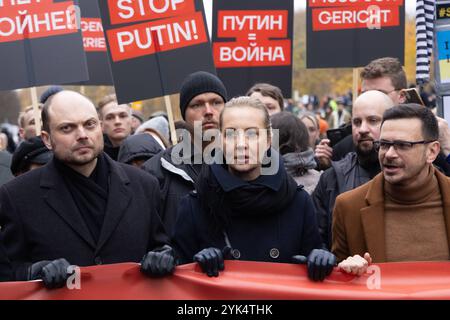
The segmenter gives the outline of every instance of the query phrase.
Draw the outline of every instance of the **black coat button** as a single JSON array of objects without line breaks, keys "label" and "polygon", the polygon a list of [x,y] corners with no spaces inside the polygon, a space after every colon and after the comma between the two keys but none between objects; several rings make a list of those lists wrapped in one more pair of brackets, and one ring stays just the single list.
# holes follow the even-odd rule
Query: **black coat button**
[{"label": "black coat button", "polygon": [[96,265],[101,265],[103,263],[101,258],[97,256],[97,257],[94,258],[94,261]]},{"label": "black coat button", "polygon": [[276,248],[272,248],[269,253],[270,257],[274,259],[277,259],[279,256],[279,250]]},{"label": "black coat button", "polygon": [[231,252],[232,255],[234,259],[238,260],[239,258],[240,260],[241,255],[240,251],[237,249],[233,249]]}]

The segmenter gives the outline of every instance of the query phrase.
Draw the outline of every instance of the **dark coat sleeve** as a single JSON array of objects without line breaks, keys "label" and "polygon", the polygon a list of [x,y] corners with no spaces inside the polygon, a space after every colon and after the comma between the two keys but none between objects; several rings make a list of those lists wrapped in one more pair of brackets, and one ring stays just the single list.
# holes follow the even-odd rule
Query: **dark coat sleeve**
[{"label": "dark coat sleeve", "polygon": [[193,256],[200,250],[197,239],[197,232],[194,220],[194,214],[192,202],[192,196],[188,195],[183,197],[178,208],[178,217],[175,226],[172,240],[174,244],[174,247],[178,257],[179,264],[191,263],[193,260]]},{"label": "dark coat sleeve", "polygon": [[316,214],[314,206],[310,196],[304,191],[303,191],[305,199],[304,203],[305,217],[303,225],[302,236],[302,245],[301,254],[307,256],[314,249],[319,249],[322,247],[321,240],[317,224]]},{"label": "dark coat sleeve", "polygon": [[333,168],[330,168],[322,174],[316,187],[312,194],[312,197],[316,212],[317,219],[319,232],[321,237],[324,248],[329,250],[331,247],[331,224],[332,222],[330,218],[331,214],[333,208],[329,208],[330,204],[330,189],[329,185],[335,184],[335,176]]},{"label": "dark coat sleeve", "polygon": [[[2,275],[10,273],[12,280],[27,280],[28,270],[32,263],[27,255],[27,243],[20,218],[19,213],[10,197],[8,190],[4,185],[0,190],[0,226],[1,224],[0,243],[3,244],[5,256],[0,266],[2,269],[0,272]],[[8,258],[12,262],[8,263]]]},{"label": "dark coat sleeve", "polygon": [[12,267],[10,262],[7,256],[2,243],[0,241],[0,282],[5,281],[9,281],[13,280]]},{"label": "dark coat sleeve", "polygon": [[157,183],[156,179],[152,178],[151,191],[151,216],[151,235],[149,239],[148,251],[157,250],[162,247],[166,245],[170,245],[170,238],[163,224],[159,213],[161,209],[161,195],[158,183]]}]

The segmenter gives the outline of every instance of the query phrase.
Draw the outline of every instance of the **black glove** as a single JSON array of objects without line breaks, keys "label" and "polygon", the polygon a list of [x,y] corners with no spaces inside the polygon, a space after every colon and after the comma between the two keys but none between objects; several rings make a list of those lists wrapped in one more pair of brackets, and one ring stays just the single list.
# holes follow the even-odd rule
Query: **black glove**
[{"label": "black glove", "polygon": [[224,271],[224,259],[226,258],[228,259],[231,251],[231,247],[225,247],[222,251],[217,248],[211,247],[202,250],[196,254],[192,259],[199,264],[203,272],[204,272],[210,277],[216,277],[219,275],[219,271]]},{"label": "black glove", "polygon": [[33,264],[29,267],[28,280],[42,279],[46,287],[50,289],[53,288],[59,288],[65,285],[67,280],[70,275],[68,272],[69,262],[64,258],[51,261],[40,261]]},{"label": "black glove", "polygon": [[307,258],[305,256],[299,255],[293,256],[292,259],[294,263],[307,264],[308,274],[309,278],[315,281],[324,281],[325,277],[331,274],[336,263],[336,259],[335,255],[328,251],[321,249],[313,249]]},{"label": "black glove", "polygon": [[149,251],[143,258],[141,262],[141,271],[145,274],[149,276],[159,277],[174,273],[176,263],[173,250],[170,246],[166,245],[158,250]]}]

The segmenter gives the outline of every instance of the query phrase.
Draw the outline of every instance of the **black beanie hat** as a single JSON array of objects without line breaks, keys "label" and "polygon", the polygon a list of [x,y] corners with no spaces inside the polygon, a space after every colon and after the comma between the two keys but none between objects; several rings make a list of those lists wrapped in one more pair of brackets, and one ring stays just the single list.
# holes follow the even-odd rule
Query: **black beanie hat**
[{"label": "black beanie hat", "polygon": [[216,76],[210,73],[201,71],[190,74],[184,81],[181,86],[180,93],[180,108],[183,119],[185,119],[185,112],[188,105],[193,98],[198,95],[203,93],[212,92],[217,94],[221,96],[224,100],[224,102],[227,102],[227,92],[225,87],[221,80]]}]

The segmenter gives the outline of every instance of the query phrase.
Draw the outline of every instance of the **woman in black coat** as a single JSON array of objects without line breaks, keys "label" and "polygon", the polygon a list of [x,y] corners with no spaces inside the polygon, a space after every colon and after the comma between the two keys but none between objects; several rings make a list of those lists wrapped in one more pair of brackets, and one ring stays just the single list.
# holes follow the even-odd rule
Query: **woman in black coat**
[{"label": "woman in black coat", "polygon": [[[225,107],[220,118],[223,154],[226,164],[203,165],[196,187],[196,191],[183,198],[180,204],[173,240],[181,264],[196,261],[209,276],[217,276],[220,270],[224,269],[224,259],[230,258],[243,260],[290,263],[294,262],[307,263],[310,279],[323,280],[332,270],[335,263],[335,256],[327,251],[319,249],[321,245],[313,204],[308,194],[287,173],[277,152],[271,149],[270,119],[265,107],[259,100],[247,97],[232,99]],[[271,158],[267,165],[263,165],[264,159]]]}]

